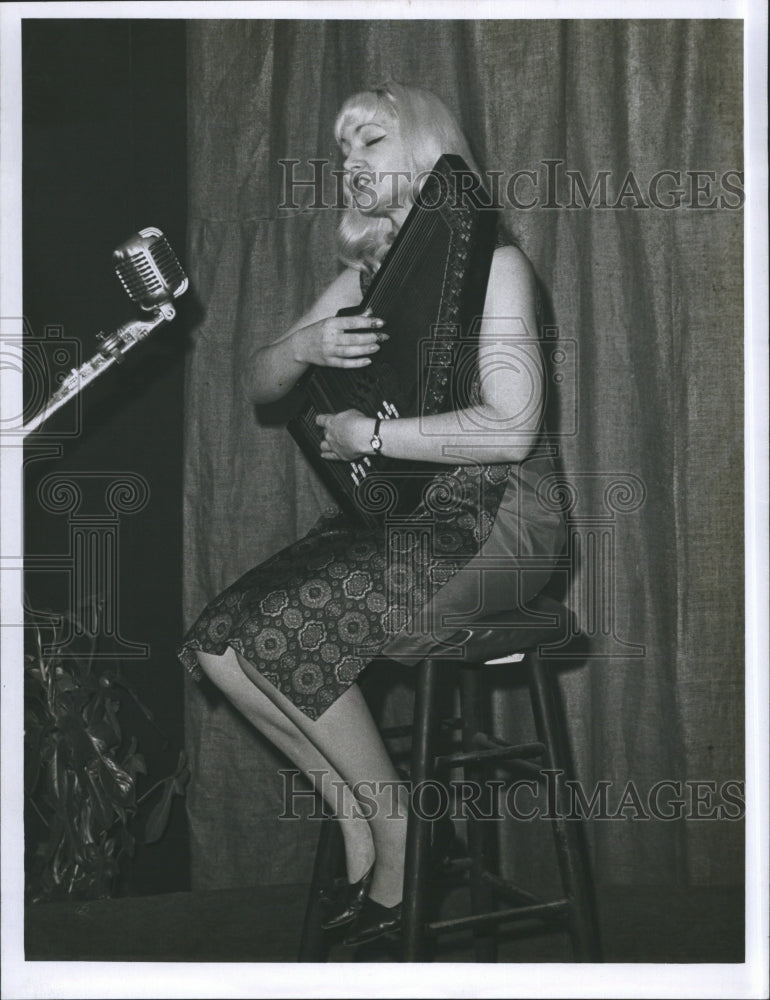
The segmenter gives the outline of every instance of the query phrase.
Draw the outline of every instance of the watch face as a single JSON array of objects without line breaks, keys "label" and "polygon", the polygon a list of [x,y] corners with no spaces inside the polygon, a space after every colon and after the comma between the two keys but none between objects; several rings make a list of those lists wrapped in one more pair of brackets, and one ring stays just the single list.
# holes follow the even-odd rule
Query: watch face
[{"label": "watch face", "polygon": [[370,442],[371,446],[375,452],[380,450],[382,446],[381,440],[378,436],[374,436]]}]

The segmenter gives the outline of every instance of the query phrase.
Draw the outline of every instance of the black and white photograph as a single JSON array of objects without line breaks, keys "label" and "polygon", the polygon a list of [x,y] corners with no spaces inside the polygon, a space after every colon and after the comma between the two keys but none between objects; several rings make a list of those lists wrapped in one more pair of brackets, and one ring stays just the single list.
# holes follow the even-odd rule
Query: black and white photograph
[{"label": "black and white photograph", "polygon": [[5,3],[2,13],[2,206],[0,292],[3,998],[349,996],[767,997],[767,11],[760,4],[450,3],[351,0],[325,3]]}]

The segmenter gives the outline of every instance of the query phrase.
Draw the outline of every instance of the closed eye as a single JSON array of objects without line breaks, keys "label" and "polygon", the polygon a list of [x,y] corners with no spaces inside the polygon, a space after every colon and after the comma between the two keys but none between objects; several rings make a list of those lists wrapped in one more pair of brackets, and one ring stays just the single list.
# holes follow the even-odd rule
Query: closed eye
[{"label": "closed eye", "polygon": [[369,147],[374,145],[379,142],[384,138],[384,134],[380,136],[372,139],[366,142],[365,146]]}]

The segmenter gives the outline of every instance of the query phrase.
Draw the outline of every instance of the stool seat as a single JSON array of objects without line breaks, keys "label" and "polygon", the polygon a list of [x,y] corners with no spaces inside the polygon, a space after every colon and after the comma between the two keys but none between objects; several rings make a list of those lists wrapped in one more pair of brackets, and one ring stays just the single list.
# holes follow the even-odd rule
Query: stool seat
[{"label": "stool seat", "polygon": [[563,641],[569,631],[573,614],[560,602],[542,593],[523,606],[492,615],[461,628],[444,643],[437,643],[426,653],[426,658],[458,657],[467,662],[485,664],[493,660],[507,660],[511,654],[522,654],[542,646],[555,645]]}]

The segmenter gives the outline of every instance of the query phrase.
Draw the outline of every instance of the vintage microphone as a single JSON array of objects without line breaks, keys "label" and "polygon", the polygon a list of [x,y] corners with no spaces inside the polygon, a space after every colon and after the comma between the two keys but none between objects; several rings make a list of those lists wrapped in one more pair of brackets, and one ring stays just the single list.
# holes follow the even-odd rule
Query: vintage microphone
[{"label": "vintage microphone", "polygon": [[148,311],[170,304],[172,299],[180,296],[188,288],[188,280],[175,254],[162,232],[156,228],[146,228],[130,238],[113,251],[113,259],[116,263],[116,273],[130,298],[144,310]]},{"label": "vintage microphone", "polygon": [[139,231],[115,249],[113,255],[116,273],[131,300],[138,304],[143,311],[152,314],[146,318],[130,321],[108,335],[100,333],[96,336],[101,342],[98,352],[78,369],[74,368],[31,421],[22,428],[24,436],[34,431],[71,398],[116,362],[121,362],[126,352],[161,325],[172,320],[177,314],[172,302],[187,290],[188,280],[174,252],[162,232],[158,228],[150,227]]}]

